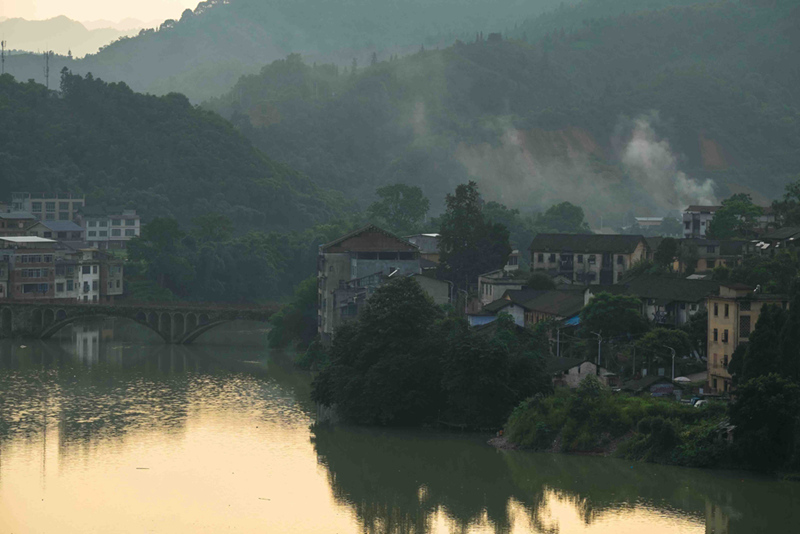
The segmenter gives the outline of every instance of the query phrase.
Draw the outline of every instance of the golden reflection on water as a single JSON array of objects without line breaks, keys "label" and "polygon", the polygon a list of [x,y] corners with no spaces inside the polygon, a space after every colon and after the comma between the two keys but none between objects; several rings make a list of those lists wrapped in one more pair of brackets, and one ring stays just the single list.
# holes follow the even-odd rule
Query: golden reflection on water
[{"label": "golden reflection on water", "polygon": [[760,532],[794,532],[799,513],[794,510],[800,491],[790,484],[642,464],[634,465],[607,459],[496,451],[485,445],[485,438],[432,432],[313,426],[313,406],[309,400],[309,378],[258,349],[206,347],[187,348],[108,341],[108,332],[99,339],[86,329],[63,344],[31,342],[25,348],[0,340],[0,533],[197,533],[214,532],[336,533],[507,532],[634,534]]}]

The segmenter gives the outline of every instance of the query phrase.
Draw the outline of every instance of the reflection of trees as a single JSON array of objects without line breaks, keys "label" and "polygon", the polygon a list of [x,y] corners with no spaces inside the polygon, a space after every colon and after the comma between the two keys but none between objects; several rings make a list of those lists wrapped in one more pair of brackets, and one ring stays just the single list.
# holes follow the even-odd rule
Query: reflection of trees
[{"label": "reflection of trees", "polygon": [[441,507],[462,531],[486,516],[498,532],[509,528],[508,501],[517,492],[501,454],[479,442],[471,441],[455,435],[433,435],[349,429],[316,425],[313,430],[313,440],[320,462],[327,467],[329,478],[336,500],[354,508],[366,531],[391,532],[428,532],[433,514]]},{"label": "reflection of trees", "polygon": [[625,508],[649,507],[662,513],[692,517],[729,533],[769,532],[769,526],[798,524],[800,512],[794,504],[800,501],[800,485],[732,473],[627,462],[608,458],[521,452],[499,452],[478,442],[454,435],[395,432],[316,425],[313,429],[313,440],[319,460],[328,469],[328,478],[337,502],[353,507],[366,532],[428,532],[434,515],[441,508],[462,531],[486,517],[497,532],[510,529],[509,504],[512,498],[527,511],[531,525],[537,532],[559,532],[558,518],[546,519],[546,505],[553,494],[570,502],[587,524]]}]

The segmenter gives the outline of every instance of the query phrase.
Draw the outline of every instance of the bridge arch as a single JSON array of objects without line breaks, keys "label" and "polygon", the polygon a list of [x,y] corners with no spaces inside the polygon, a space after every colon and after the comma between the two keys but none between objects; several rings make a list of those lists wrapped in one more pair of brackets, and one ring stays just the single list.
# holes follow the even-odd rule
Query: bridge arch
[{"label": "bridge arch", "polygon": [[185,325],[185,319],[184,314],[180,313],[175,313],[173,316],[173,339],[180,339],[184,336],[186,332]]},{"label": "bridge arch", "polygon": [[159,329],[163,338],[164,337],[169,342],[173,341],[172,328],[172,315],[168,312],[164,312],[160,314],[159,321]]},{"label": "bridge arch", "polygon": [[[40,336],[41,339],[48,339],[64,328],[80,320],[89,319],[101,319],[115,316],[101,313],[97,313],[95,314],[84,314],[68,317],[60,321],[56,321],[55,323],[44,329]],[[121,316],[119,317],[127,318],[146,327],[154,332],[167,342],[172,341],[169,339],[164,337],[160,331],[146,322],[139,321],[127,316]]]},{"label": "bridge arch", "polygon": [[40,328],[44,326],[43,321],[43,314],[41,309],[37,308],[35,308],[32,313],[32,317],[33,323],[36,327]]},{"label": "bridge arch", "polygon": [[56,313],[55,318],[57,321],[61,321],[67,318],[67,314],[65,310],[63,309],[59,309]]},{"label": "bridge arch", "polygon": [[45,309],[43,316],[43,325],[45,328],[51,325],[55,322],[55,313],[53,309]]}]

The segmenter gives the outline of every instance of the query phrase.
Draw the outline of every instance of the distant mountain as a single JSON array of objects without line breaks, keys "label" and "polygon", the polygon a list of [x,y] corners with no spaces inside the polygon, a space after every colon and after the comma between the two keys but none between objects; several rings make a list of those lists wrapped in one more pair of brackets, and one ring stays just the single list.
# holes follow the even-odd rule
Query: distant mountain
[{"label": "distant mountain", "polygon": [[435,205],[458,183],[471,179],[478,181],[487,200],[500,200],[514,208],[543,208],[566,199],[583,205],[593,216],[619,220],[624,213],[661,213],[693,203],[714,202],[734,192],[750,192],[761,202],[775,197],[800,170],[800,74],[800,8],[792,2],[766,2],[766,7],[745,2],[676,2],[668,8],[626,12],[631,0],[599,0],[612,15],[579,21],[580,7],[558,9],[559,20],[571,22],[563,32],[557,25],[532,40],[536,19],[520,24],[516,41],[489,35],[439,51],[423,51],[412,56],[345,71],[334,65],[309,65],[296,56],[268,65],[258,75],[244,76],[229,93],[204,105],[228,117],[264,152],[308,174],[315,181],[367,202],[377,186],[399,182],[422,186]]},{"label": "distant mountain", "polygon": [[162,21],[160,20],[143,21],[135,18],[127,18],[120,21],[99,20],[87,21],[80,21],[88,30],[105,29],[113,29],[126,32],[135,30],[137,32],[142,29],[147,28],[154,28],[159,26]]},{"label": "distant mountain", "polygon": [[[124,81],[136,90],[160,94],[178,91],[197,101],[220,95],[231,87],[241,75],[257,72],[263,65],[292,53],[301,53],[310,62],[331,62],[348,66],[354,59],[361,65],[368,64],[374,52],[382,60],[391,54],[412,52],[424,47],[448,46],[458,38],[473,38],[476,32],[494,32],[512,28],[518,21],[564,3],[571,4],[578,0],[472,0],[468,2],[460,0],[295,0],[210,0],[199,3],[194,11],[186,10],[178,20],[167,20],[154,30],[143,30],[135,37],[122,39],[77,62],[59,56],[52,61],[58,71],[65,65],[74,72],[84,74],[88,72],[110,81]],[[30,55],[17,57],[6,66],[17,79],[43,79],[40,59]]]},{"label": "distant mountain", "polygon": [[61,16],[46,20],[34,21],[17,18],[7,19],[0,21],[0,35],[6,41],[9,48],[34,52],[43,52],[47,50],[51,50],[60,55],[67,56],[69,52],[76,57],[96,52],[102,47],[121,37],[133,35],[135,31],[121,31],[109,28],[89,30],[79,22]]},{"label": "distant mountain", "polygon": [[97,206],[122,206],[139,210],[145,219],[174,216],[186,225],[194,217],[210,213],[220,213],[232,219],[240,230],[259,229],[287,230],[304,228],[341,214],[347,205],[340,195],[316,186],[306,177],[289,168],[266,157],[228,123],[217,115],[192,106],[183,95],[176,94],[160,97],[137,94],[123,84],[108,84],[98,79],[66,74],[61,79],[61,94],[34,82],[18,83],[9,75],[0,76],[0,181],[0,198],[9,198],[12,191],[72,191],[87,194],[87,203]]}]

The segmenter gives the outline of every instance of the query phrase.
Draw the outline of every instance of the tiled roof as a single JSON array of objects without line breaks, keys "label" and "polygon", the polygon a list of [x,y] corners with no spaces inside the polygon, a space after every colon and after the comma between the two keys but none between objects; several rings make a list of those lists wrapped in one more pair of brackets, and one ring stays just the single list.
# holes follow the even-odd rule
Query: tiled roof
[{"label": "tiled roof", "polygon": [[546,358],[545,365],[545,369],[547,374],[563,373],[565,371],[578,366],[584,362],[584,359],[562,357]]},{"label": "tiled roof", "polygon": [[84,229],[72,221],[50,220],[44,220],[39,222],[44,226],[53,231],[60,232],[82,232]]},{"label": "tiled roof", "polygon": [[579,290],[557,290],[545,291],[529,300],[524,303],[524,307],[532,311],[544,313],[566,318],[571,317],[579,313],[584,306],[584,289]]},{"label": "tiled roof", "polygon": [[533,240],[529,250],[536,252],[562,252],[585,253],[632,253],[640,243],[645,241],[642,235],[619,235],[575,234],[538,234]]},{"label": "tiled roof", "polygon": [[764,235],[759,239],[766,241],[769,240],[782,240],[791,238],[800,235],[800,228],[796,227],[785,227]]},{"label": "tiled roof", "polygon": [[704,300],[707,296],[718,294],[720,282],[711,280],[698,280],[665,276],[642,275],[617,286],[623,293],[639,297],[670,302],[676,301],[681,302],[698,302]]},{"label": "tiled roof", "polygon": [[0,212],[0,219],[26,219],[31,220],[35,219],[35,216],[28,212]]},{"label": "tiled roof", "polygon": [[709,212],[713,213],[722,207],[721,205],[710,206],[698,205],[689,205],[683,212]]},{"label": "tiled roof", "polygon": [[402,243],[418,250],[418,246],[383,229],[373,224],[369,224],[339,238],[329,243],[325,244],[320,247],[323,251],[327,249],[340,244],[347,240],[357,236],[368,231],[372,231],[381,233]]},{"label": "tiled roof", "polygon": [[650,375],[640,379],[631,381],[624,383],[621,389],[629,391],[638,392],[642,391],[657,383],[664,382],[671,383],[671,380],[667,377],[655,375]]}]

